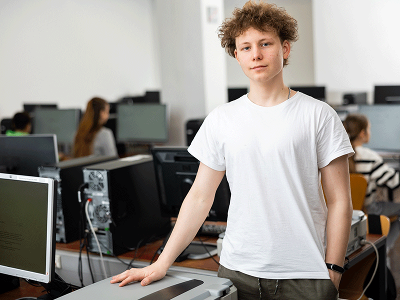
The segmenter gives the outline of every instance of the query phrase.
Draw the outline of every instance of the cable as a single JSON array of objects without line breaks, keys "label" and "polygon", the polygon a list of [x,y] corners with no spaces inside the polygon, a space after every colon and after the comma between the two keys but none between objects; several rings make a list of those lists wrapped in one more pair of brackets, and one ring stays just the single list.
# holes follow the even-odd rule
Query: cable
[{"label": "cable", "polygon": [[216,261],[212,254],[210,253],[207,247],[204,243],[202,239],[199,237],[198,238],[205,249],[214,262],[219,266],[221,264],[217,261]]},{"label": "cable", "polygon": [[89,200],[88,200],[85,205],[85,212],[89,226],[92,232],[94,238],[98,247],[101,263],[103,270],[103,274],[107,279],[107,273],[105,267],[104,261],[100,245],[96,234],[91,222],[88,211],[88,206],[91,201]]},{"label": "cable", "polygon": [[371,242],[366,240],[361,240],[361,243],[362,245],[369,244],[373,247],[376,253],[376,262],[374,271],[369,282],[364,289],[361,295],[357,300],[361,300],[364,295],[366,291],[372,282],[376,274],[378,268],[379,260],[379,255],[378,250],[374,244],[374,243]]}]

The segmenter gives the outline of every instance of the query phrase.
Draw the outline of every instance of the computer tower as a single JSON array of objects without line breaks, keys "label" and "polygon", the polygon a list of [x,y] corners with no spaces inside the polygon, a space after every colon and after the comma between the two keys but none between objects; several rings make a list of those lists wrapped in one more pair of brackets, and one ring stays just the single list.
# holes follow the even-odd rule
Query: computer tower
[{"label": "computer tower", "polygon": [[[144,245],[147,241],[165,236],[171,229],[170,219],[161,215],[153,161],[151,155],[137,155],[113,161],[89,166],[83,169],[84,181],[88,185],[84,192],[85,199],[89,200],[88,209],[88,215],[93,227],[96,228],[96,233],[102,253],[118,255],[136,248],[140,245]],[[94,252],[100,253],[95,239],[91,231],[89,238],[88,250]]]},{"label": "computer tower", "polygon": [[188,120],[186,123],[186,142],[187,146],[190,146],[191,143],[202,124],[204,120],[205,119],[191,119],[193,120]]},{"label": "computer tower", "polygon": [[82,170],[85,166],[107,161],[119,159],[117,156],[88,156],[86,157],[76,158],[60,162],[53,166],[45,166],[39,167],[39,176],[54,179],[58,182],[57,194],[56,229],[56,242],[69,243],[79,239],[79,227],[80,207],[78,199],[78,191],[81,185],[84,183]]}]

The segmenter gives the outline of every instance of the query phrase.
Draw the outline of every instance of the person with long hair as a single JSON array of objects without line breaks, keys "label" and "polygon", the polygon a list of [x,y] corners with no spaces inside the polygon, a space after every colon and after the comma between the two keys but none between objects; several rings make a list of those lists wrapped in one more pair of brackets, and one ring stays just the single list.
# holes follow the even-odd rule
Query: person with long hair
[{"label": "person with long hair", "polygon": [[[383,158],[375,151],[364,146],[369,142],[371,134],[370,129],[371,125],[368,119],[365,115],[353,113],[347,116],[343,124],[349,136],[355,155],[349,158],[349,169],[350,173],[359,173],[364,175],[368,182],[367,191],[364,203],[364,209],[368,214],[385,215],[387,216],[400,215],[400,203],[395,203],[384,197],[380,197],[378,191],[386,188],[392,191],[400,187],[400,173],[384,162]],[[391,228],[388,236],[387,243],[388,249],[392,248],[400,232],[400,223],[398,219],[397,221],[391,223]]]},{"label": "person with long hair", "polygon": [[117,156],[117,150],[115,140],[112,131],[104,126],[108,120],[110,107],[107,101],[98,97],[93,97],[87,104],[86,110],[82,118],[75,136],[73,152],[73,157],[79,157],[92,155]]}]

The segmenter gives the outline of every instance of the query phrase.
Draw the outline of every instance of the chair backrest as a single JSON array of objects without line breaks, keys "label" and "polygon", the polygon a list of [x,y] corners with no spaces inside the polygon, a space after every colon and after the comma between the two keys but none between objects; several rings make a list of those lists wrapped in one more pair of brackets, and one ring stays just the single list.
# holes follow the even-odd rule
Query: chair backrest
[{"label": "chair backrest", "polygon": [[352,173],[350,175],[350,181],[351,193],[353,208],[355,210],[363,210],[364,206],[365,195],[366,195],[368,183],[366,179],[362,174]]},{"label": "chair backrest", "polygon": [[[367,222],[367,231],[368,233],[377,234],[375,233],[380,234],[380,233],[377,229],[380,227],[381,234],[387,236],[389,232],[391,223],[389,217],[388,217],[384,215],[379,215],[379,219],[378,217],[377,219],[378,215],[372,215],[368,216],[367,214],[368,221]],[[376,230],[378,232],[372,232]],[[373,222],[375,223],[370,223]]]}]

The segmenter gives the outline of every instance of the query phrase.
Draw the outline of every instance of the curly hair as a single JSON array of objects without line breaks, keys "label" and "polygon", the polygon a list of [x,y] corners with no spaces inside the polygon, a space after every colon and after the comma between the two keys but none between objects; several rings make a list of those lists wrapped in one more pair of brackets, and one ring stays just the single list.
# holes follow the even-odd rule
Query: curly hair
[{"label": "curly hair", "polygon": [[[277,7],[275,4],[269,4],[261,2],[257,3],[250,1],[246,2],[242,9],[236,7],[233,13],[233,17],[225,19],[218,31],[218,36],[221,41],[221,45],[231,57],[235,57],[236,43],[236,38],[251,27],[263,32],[274,31],[279,37],[281,42],[287,41],[291,43],[295,42],[298,38],[297,21],[292,17],[282,8]],[[288,60],[284,58],[284,66],[288,64]]]}]

